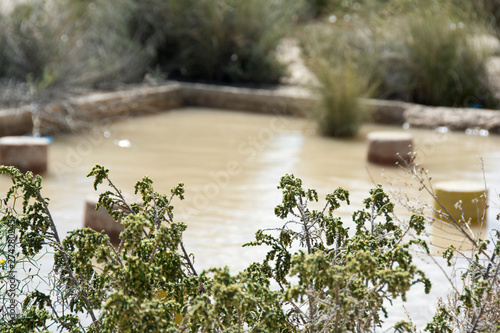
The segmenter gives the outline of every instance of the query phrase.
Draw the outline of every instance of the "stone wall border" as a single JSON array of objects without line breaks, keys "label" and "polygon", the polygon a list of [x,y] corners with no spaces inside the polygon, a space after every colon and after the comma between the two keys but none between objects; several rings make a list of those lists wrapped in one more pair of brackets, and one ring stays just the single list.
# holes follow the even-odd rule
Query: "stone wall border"
[{"label": "stone wall border", "polygon": [[[0,136],[32,134],[34,131],[43,135],[52,135],[59,132],[69,132],[78,129],[82,124],[96,122],[106,119],[114,119],[122,117],[155,113],[183,107],[202,107],[262,113],[269,113],[298,116],[304,116],[307,108],[314,108],[314,99],[308,91],[299,87],[281,87],[269,89],[258,89],[195,83],[168,82],[164,85],[158,86],[137,87],[111,92],[101,92],[73,98],[48,105],[44,109],[33,112],[29,106],[13,109],[0,110]],[[500,134],[500,111],[462,108],[431,107],[396,101],[365,99],[361,102],[370,108],[369,121],[376,123],[398,125],[407,124],[411,127],[432,128],[439,126],[445,126],[452,130],[477,129],[485,129],[492,133]]]}]

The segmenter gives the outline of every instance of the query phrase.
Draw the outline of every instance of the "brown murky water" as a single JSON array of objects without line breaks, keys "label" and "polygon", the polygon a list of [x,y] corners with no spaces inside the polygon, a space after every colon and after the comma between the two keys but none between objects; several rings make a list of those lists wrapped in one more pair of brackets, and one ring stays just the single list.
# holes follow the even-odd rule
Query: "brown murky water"
[{"label": "brown murky water", "polygon": [[[375,183],[387,183],[386,178],[404,179],[402,171],[396,168],[384,168],[366,163],[366,146],[364,138],[367,132],[377,130],[403,130],[398,128],[366,125],[357,139],[345,140],[323,138],[316,135],[314,124],[302,119],[202,109],[187,108],[155,115],[126,119],[117,123],[96,125],[93,129],[81,134],[56,137],[50,149],[50,172],[44,176],[44,196],[51,198],[50,207],[62,233],[82,226],[84,198],[93,193],[92,180],[84,176],[98,163],[107,167],[115,184],[126,192],[132,192],[136,181],[147,175],[153,180],[157,191],[166,193],[179,182],[185,182],[186,200],[176,204],[176,217],[188,224],[185,240],[189,251],[195,254],[197,267],[201,269],[228,264],[235,271],[242,269],[252,261],[261,259],[265,249],[241,248],[242,244],[251,240],[258,229],[279,226],[279,221],[272,213],[282,197],[276,187],[282,174],[292,173],[303,180],[305,187],[317,189],[321,197],[341,186],[351,191],[351,206],[342,208],[338,213],[348,225],[353,211],[361,208],[361,203]],[[443,133],[425,130],[408,130],[413,134],[420,161],[429,171],[434,180],[468,179],[482,181],[483,177],[479,157],[483,157],[485,176],[489,187],[491,202],[488,230],[499,226],[493,217],[498,211],[497,198],[500,185],[500,136],[467,135],[462,133]],[[446,294],[447,284],[441,272],[426,257],[417,258],[431,277],[435,286],[431,295],[423,296],[423,287],[418,286],[409,294],[410,301],[405,306],[417,325],[425,324],[435,307],[436,298]],[[395,321],[406,319],[405,311],[398,302],[392,309]],[[0,177],[0,191],[5,192],[10,180]],[[404,188],[411,198],[422,195],[412,188]],[[407,216],[404,210],[400,209],[400,216]]]}]

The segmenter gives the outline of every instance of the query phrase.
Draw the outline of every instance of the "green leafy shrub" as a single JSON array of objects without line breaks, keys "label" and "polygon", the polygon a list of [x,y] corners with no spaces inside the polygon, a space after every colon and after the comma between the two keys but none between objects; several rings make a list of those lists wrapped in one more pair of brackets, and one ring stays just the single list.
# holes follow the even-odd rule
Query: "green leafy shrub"
[{"label": "green leafy shrub", "polygon": [[[426,242],[418,238],[425,230],[425,217],[415,214],[402,226],[393,217],[394,205],[380,186],[375,187],[363,202],[363,208],[353,213],[354,230],[350,231],[334,213],[343,203],[350,204],[349,193],[341,187],[326,196],[324,206],[317,210],[309,209],[310,203],[319,201],[317,191],[302,188],[302,181],[292,175],[283,176],[278,187],[283,193],[283,200],[275,209],[276,216],[284,221],[276,228],[256,231],[255,240],[244,246],[265,246],[269,249],[263,261],[251,264],[240,273],[231,274],[228,267],[216,268],[198,273],[183,242],[186,225],[174,220],[174,198],[183,199],[184,189],[181,183],[167,195],[154,192],[152,181],[146,177],[135,184],[135,192],[143,197],[141,204],[127,202],[111,180],[107,169],[97,166],[88,175],[94,177],[94,189],[106,182],[109,189],[100,195],[98,206],[103,206],[124,227],[118,247],[111,246],[108,235],[86,228],[73,230],[63,240],[59,235],[48,206],[49,200],[41,195],[42,178],[31,173],[22,174],[16,168],[1,166],[0,173],[12,177],[13,184],[2,199],[0,226],[0,236],[8,241],[0,243],[0,300],[5,305],[14,299],[22,302],[21,313],[10,317],[2,307],[0,331],[12,333],[32,331],[97,332],[349,332],[371,332],[381,326],[388,315],[386,304],[397,297],[406,300],[406,293],[416,284],[423,284],[425,292],[429,292],[431,283],[413,262],[412,253],[418,247],[429,253]],[[469,266],[463,270],[463,290],[454,289],[449,301],[440,303],[435,315],[424,329],[429,332],[493,332],[498,330],[500,283],[499,279],[500,231],[490,240],[472,239],[476,250],[467,258]],[[50,279],[39,274],[37,261],[49,251],[54,255]],[[404,321],[394,325],[395,332],[417,332],[411,323]],[[426,172],[415,167],[412,172],[424,190],[431,191],[422,175]],[[457,253],[466,254],[451,247],[442,255],[451,265]],[[19,277],[11,272],[21,270]]]},{"label": "green leafy shrub", "polygon": [[[288,310],[288,319],[293,326],[303,328],[302,332],[365,332],[379,326],[383,321],[382,315],[386,313],[383,301],[401,297],[405,299],[406,293],[413,284],[424,283],[426,294],[430,289],[430,282],[425,276],[413,263],[409,249],[414,243],[426,247],[426,243],[417,239],[407,242],[402,237],[413,227],[419,235],[423,228],[423,218],[413,215],[408,228],[402,229],[395,224],[391,216],[394,206],[379,185],[370,191],[370,197],[364,200],[364,209],[354,212],[353,217],[356,229],[352,236],[339,218],[331,214],[340,207],[342,202],[349,204],[349,193],[341,188],[326,196],[326,205],[320,210],[309,210],[308,203],[318,201],[317,191],[303,189],[301,180],[290,174],[281,178],[279,187],[283,191],[283,202],[275,208],[275,214],[285,222],[281,228],[268,230],[278,235],[257,231],[256,240],[248,245],[266,245],[271,248],[262,265],[267,273],[282,289]],[[291,277],[295,277],[299,280],[294,282]]]},{"label": "green leafy shrub", "polygon": [[[1,227],[4,235],[9,221],[13,221],[14,227],[18,230],[22,256],[26,258],[36,258],[48,245],[54,253],[54,265],[51,279],[47,280],[26,269],[27,279],[38,278],[39,283],[46,282],[43,287],[30,292],[26,286],[20,287],[23,312],[18,316],[0,322],[0,332],[23,332],[49,328],[53,331],[88,332],[113,332],[172,331],[177,325],[175,321],[176,314],[181,314],[192,297],[203,291],[204,278],[198,276],[182,242],[182,234],[186,227],[183,223],[173,221],[171,201],[175,197],[183,197],[183,185],[174,188],[169,196],[159,194],[153,191],[150,180],[146,178],[136,184],[137,193],[142,194],[143,205],[126,203],[107,175],[108,171],[100,167],[94,168],[91,173],[96,178],[94,187],[107,180],[113,191],[107,191],[101,194],[99,204],[107,208],[112,215],[125,226],[119,248],[111,246],[108,236],[87,228],[72,231],[64,240],[59,237],[48,208],[48,199],[41,197],[41,178],[30,173],[24,175],[12,167],[1,167],[0,172],[12,176],[14,184],[6,196],[4,203],[14,205],[21,195],[23,214],[17,214],[12,210],[4,210]],[[91,324],[86,327],[80,322],[79,313],[91,318]],[[7,304],[7,293],[2,292],[3,304]],[[5,290],[8,284],[2,283],[1,288]],[[123,210],[112,210],[122,206]]]},{"label": "green leafy shrub", "polygon": [[[37,289],[21,283],[14,293],[22,302],[22,312],[13,318],[1,317],[0,331],[10,333],[43,330],[79,332],[134,332],[143,331],[166,332],[198,331],[207,332],[273,332],[366,331],[383,323],[384,301],[399,297],[405,298],[406,293],[413,284],[423,282],[427,293],[431,284],[412,262],[410,251],[412,244],[426,246],[423,242],[416,240],[405,242],[402,237],[412,228],[418,233],[423,229],[423,219],[413,215],[408,228],[402,229],[392,221],[393,205],[380,187],[375,188],[364,202],[365,208],[353,214],[356,231],[351,237],[340,219],[331,215],[344,202],[350,203],[348,192],[340,188],[326,196],[326,204],[321,211],[309,210],[307,202],[319,200],[316,191],[303,189],[300,179],[288,175],[282,178],[279,187],[283,192],[283,201],[275,210],[276,215],[285,221],[281,228],[256,232],[256,240],[246,246],[268,245],[270,249],[264,261],[252,264],[240,273],[232,276],[227,268],[216,268],[198,274],[182,240],[186,225],[174,220],[172,201],[176,197],[183,199],[183,184],[174,188],[168,196],[154,192],[151,180],[146,177],[135,185],[136,193],[142,196],[142,204],[127,203],[110,179],[106,169],[96,166],[89,175],[95,177],[94,188],[106,182],[111,190],[101,193],[98,206],[104,206],[115,219],[124,225],[119,247],[113,247],[106,235],[87,228],[71,231],[65,239],[60,238],[48,208],[48,199],[41,196],[41,178],[28,172],[24,175],[14,168],[2,166],[0,172],[11,176],[13,183],[3,200],[0,234],[4,237],[14,229],[19,233],[17,263],[23,262],[25,281],[36,281]],[[54,264],[50,280],[31,271],[40,255],[47,251],[48,246],[54,254]],[[5,292],[10,273],[1,274],[0,287]],[[4,305],[13,294],[1,292]],[[22,213],[15,210],[15,202],[21,200]],[[92,320],[89,325],[80,320],[86,316]]]}]

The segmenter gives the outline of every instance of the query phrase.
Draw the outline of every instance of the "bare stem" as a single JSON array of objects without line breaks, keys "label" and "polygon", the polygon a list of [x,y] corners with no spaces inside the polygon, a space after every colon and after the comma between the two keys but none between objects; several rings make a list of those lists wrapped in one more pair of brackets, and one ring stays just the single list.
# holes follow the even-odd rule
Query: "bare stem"
[{"label": "bare stem", "polygon": [[98,325],[98,321],[96,316],[93,311],[88,300],[88,296],[85,290],[82,288],[69,266],[69,259],[67,254],[64,250],[57,231],[54,221],[48,208],[48,206],[45,200],[42,196],[40,192],[37,192],[37,200],[42,203],[43,206],[51,227],[54,238],[65,263],[67,273],[74,284],[79,287],[79,293],[83,296],[83,300],[86,308],[94,324]]}]

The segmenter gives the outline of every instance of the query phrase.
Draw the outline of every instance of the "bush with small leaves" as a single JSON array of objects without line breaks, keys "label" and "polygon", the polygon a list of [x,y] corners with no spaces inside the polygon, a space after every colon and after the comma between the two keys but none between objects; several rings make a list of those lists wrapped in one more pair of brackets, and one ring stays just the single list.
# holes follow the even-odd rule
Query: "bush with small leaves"
[{"label": "bush with small leaves", "polygon": [[[135,185],[135,192],[143,198],[141,204],[126,202],[121,192],[110,179],[108,170],[100,166],[95,166],[88,176],[93,176],[95,190],[105,182],[110,189],[100,195],[98,206],[103,206],[124,227],[118,247],[112,246],[107,235],[87,228],[72,230],[65,239],[60,238],[48,207],[48,199],[41,196],[41,177],[30,172],[23,174],[13,167],[0,166],[0,173],[11,176],[13,184],[2,200],[0,231],[3,239],[9,232],[18,233],[21,252],[15,259],[14,266],[22,269],[24,275],[17,277],[7,274],[0,274],[1,301],[4,305],[14,297],[22,302],[21,312],[12,318],[3,313],[0,319],[0,331],[12,333],[31,331],[89,332],[370,332],[382,325],[389,314],[385,306],[397,297],[406,300],[406,293],[416,284],[423,284],[425,293],[430,291],[431,283],[412,261],[413,246],[428,251],[426,242],[418,238],[425,228],[425,218],[413,214],[405,227],[397,225],[393,218],[394,205],[380,185],[371,190],[361,209],[352,214],[355,230],[350,231],[334,213],[343,203],[350,204],[349,193],[341,187],[326,196],[322,210],[310,210],[309,203],[318,201],[318,193],[313,189],[305,190],[300,179],[288,174],[282,178],[278,187],[283,193],[282,203],[275,208],[275,215],[285,221],[276,228],[257,231],[255,240],[244,246],[266,246],[270,248],[263,261],[251,264],[239,273],[231,274],[228,267],[212,269],[198,273],[182,240],[186,225],[174,219],[173,198],[184,198],[184,189],[181,183],[166,196],[154,191],[152,180],[145,177]],[[452,332],[455,327],[468,332],[498,329],[498,256],[500,247],[497,240],[492,251],[488,251],[488,242],[482,242],[463,279],[468,282],[455,304],[442,304],[426,328],[428,332]],[[53,253],[53,267],[50,278],[31,272],[41,254]],[[401,321],[393,326],[396,332],[415,332],[411,322]],[[9,277],[17,279],[17,289],[12,293],[6,290]],[[5,255],[8,249],[2,244],[1,255]],[[444,254],[451,259],[453,248]],[[417,238],[405,239],[410,232]]]},{"label": "bush with small leaves", "polygon": [[403,237],[414,225],[418,231],[424,220],[415,215],[409,227],[403,230],[393,222],[392,214],[394,206],[380,186],[370,191],[370,197],[364,201],[365,209],[355,212],[352,217],[357,227],[354,235],[350,236],[348,230],[339,218],[332,215],[342,202],[349,204],[349,193],[341,188],[326,196],[326,203],[321,211],[311,210],[307,206],[309,201],[319,201],[316,190],[303,190],[301,180],[291,175],[287,175],[281,179],[279,187],[283,192],[283,203],[276,208],[276,215],[286,221],[283,227],[274,230],[276,236],[260,231],[256,233],[256,240],[246,245],[266,245],[272,247],[262,264],[268,273],[268,277],[276,282],[281,288],[284,298],[284,306],[288,309],[287,318],[291,325],[305,332],[367,332],[383,323],[382,315],[387,316],[384,301],[400,297],[404,299],[411,286],[417,283],[423,283],[427,294],[430,289],[431,283],[413,263],[410,249],[413,245],[427,247],[424,241],[417,239],[406,242]]},{"label": "bush with small leaves", "polygon": [[500,252],[500,233],[497,229],[492,240],[480,240],[471,256],[466,256],[451,245],[442,255],[447,261],[448,265],[452,267],[452,259],[456,258],[458,252],[458,257],[465,257],[470,263],[461,276],[463,287],[462,292],[457,291],[449,297],[449,302],[441,302],[431,322],[425,327],[425,331],[433,333],[444,332],[498,332],[500,328],[500,262],[499,258]]},{"label": "bush with small leaves", "polygon": [[[48,209],[48,199],[41,197],[41,178],[28,173],[24,175],[12,167],[1,167],[0,172],[10,175],[14,183],[3,202],[7,205],[14,204],[19,195],[23,200],[23,214],[15,214],[9,209],[5,210],[5,219],[15,219],[15,226],[20,235],[19,241],[25,257],[34,257],[45,247],[51,247],[54,254],[53,278],[48,280],[47,290],[20,290],[17,296],[24,299],[21,314],[10,321],[0,322],[0,331],[17,332],[50,328],[58,331],[91,332],[106,332],[173,331],[178,325],[175,320],[177,314],[182,314],[192,298],[204,292],[205,278],[197,274],[182,241],[182,234],[186,227],[183,223],[173,221],[172,199],[176,197],[183,198],[183,184],[174,188],[168,196],[153,191],[151,180],[146,177],[136,184],[136,193],[142,194],[142,205],[128,204],[108,176],[108,170],[98,166],[89,174],[95,177],[95,188],[105,180],[112,189],[101,194],[98,206],[103,206],[126,228],[120,235],[121,242],[118,248],[112,246],[108,236],[87,228],[72,231],[64,240],[60,239]],[[80,320],[83,315],[88,316],[92,323],[85,327]],[[46,281],[37,275],[29,277]]]}]

